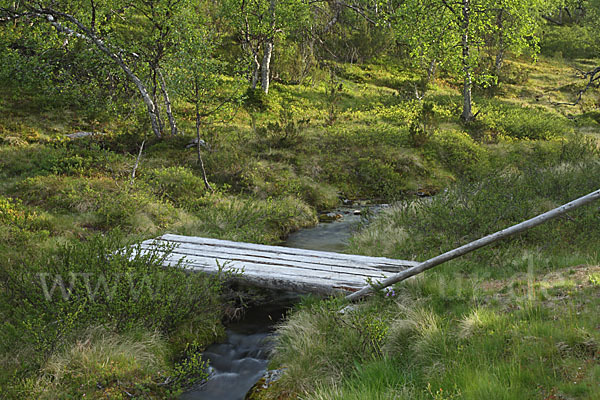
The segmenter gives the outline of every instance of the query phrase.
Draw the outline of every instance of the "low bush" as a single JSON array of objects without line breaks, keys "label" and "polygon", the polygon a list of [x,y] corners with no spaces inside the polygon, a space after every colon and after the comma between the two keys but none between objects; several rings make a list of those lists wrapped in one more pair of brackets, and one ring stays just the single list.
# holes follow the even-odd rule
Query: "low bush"
[{"label": "low bush", "polygon": [[481,104],[481,114],[478,119],[481,124],[495,135],[516,139],[543,140],[548,140],[565,136],[573,131],[572,123],[564,117],[550,113],[541,109],[517,107],[510,105],[494,103]]},{"label": "low bush", "polygon": [[295,197],[290,196],[277,199],[270,199],[260,200],[241,197],[230,197],[217,194],[211,201],[210,205],[197,212],[196,219],[182,226],[178,231],[183,234],[206,236],[224,239],[257,243],[275,243],[280,241],[290,233],[298,229],[316,224],[317,220],[316,213],[305,203]]},{"label": "low bush", "polygon": [[118,332],[125,332],[141,326],[150,331],[158,330],[165,334],[173,333],[184,323],[197,325],[198,339],[204,343],[210,343],[220,319],[219,295],[224,277],[188,273],[179,266],[165,268],[162,263],[170,250],[166,248],[144,253],[136,246],[123,247],[123,242],[118,232],[103,236],[92,236],[85,242],[62,245],[54,251],[29,260],[29,265],[10,265],[3,269],[0,278],[0,302],[6,311],[1,335],[8,340],[3,342],[3,347],[26,346],[35,349],[39,362],[43,362],[58,349],[88,327],[102,325]]},{"label": "low bush", "polygon": [[157,199],[142,189],[132,187],[126,183],[103,177],[97,178],[90,178],[49,175],[28,178],[20,182],[14,190],[14,194],[26,200],[27,204],[42,207],[47,210],[60,213],[90,213],[94,214],[93,224],[100,229],[108,229],[119,226],[136,232],[155,231],[157,227],[165,227],[179,220],[178,212],[171,205]]},{"label": "low bush", "polygon": [[144,173],[141,177],[149,185],[151,189],[160,199],[169,201],[176,206],[191,209],[206,195],[205,185],[202,177],[195,174],[189,168],[178,166],[173,167],[168,167],[152,169]]},{"label": "low bush", "polygon": [[477,143],[466,133],[458,131],[448,130],[436,132],[424,147],[424,151],[428,154],[431,160],[438,160],[450,171],[460,177],[473,178],[481,172],[486,170],[488,161],[488,155],[485,149],[481,145]]},{"label": "low bush", "polygon": [[557,26],[547,25],[544,30],[543,40],[541,42],[540,49],[542,54],[547,56],[554,57],[559,59],[563,57],[571,59],[580,58],[593,58],[597,56],[598,47],[594,39],[594,35],[589,27],[576,24],[566,24],[563,26]]},{"label": "low bush", "polygon": [[31,177],[39,175],[50,175],[92,176],[101,173],[110,173],[119,177],[127,176],[131,167],[127,162],[126,158],[115,153],[102,149],[96,142],[84,140],[78,143],[56,142],[47,145],[35,144],[25,145],[17,148],[5,146],[0,148],[0,170],[9,176]]}]

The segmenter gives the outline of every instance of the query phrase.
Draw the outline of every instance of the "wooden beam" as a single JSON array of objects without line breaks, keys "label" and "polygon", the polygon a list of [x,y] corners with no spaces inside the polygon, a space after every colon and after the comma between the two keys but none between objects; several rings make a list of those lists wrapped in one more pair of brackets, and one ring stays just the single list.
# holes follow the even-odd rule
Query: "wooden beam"
[{"label": "wooden beam", "polygon": [[357,300],[375,291],[389,286],[421,273],[436,266],[466,254],[489,244],[532,228],[564,214],[568,212],[591,202],[600,199],[600,190],[593,192],[545,213],[505,229],[484,237],[455,249],[447,252],[423,262],[416,266],[407,269],[384,280],[384,281],[363,287],[362,289],[347,296],[346,299],[353,301]]}]

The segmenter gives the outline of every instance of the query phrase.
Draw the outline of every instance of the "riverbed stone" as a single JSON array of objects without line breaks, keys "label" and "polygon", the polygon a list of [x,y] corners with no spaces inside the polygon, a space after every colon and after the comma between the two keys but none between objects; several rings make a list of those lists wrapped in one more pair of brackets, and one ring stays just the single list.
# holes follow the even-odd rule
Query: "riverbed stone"
[{"label": "riverbed stone", "polygon": [[252,387],[246,396],[244,400],[272,400],[277,399],[271,395],[270,390],[273,386],[273,384],[277,382],[285,372],[286,368],[279,368],[281,369],[270,370],[266,370],[262,378],[258,380],[256,384]]}]

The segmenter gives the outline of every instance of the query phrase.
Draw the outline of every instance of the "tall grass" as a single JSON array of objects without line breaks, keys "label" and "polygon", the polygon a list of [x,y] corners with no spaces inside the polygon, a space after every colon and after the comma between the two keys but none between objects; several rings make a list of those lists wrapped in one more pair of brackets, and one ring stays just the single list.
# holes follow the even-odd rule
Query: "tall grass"
[{"label": "tall grass", "polygon": [[83,332],[74,344],[52,355],[42,367],[40,377],[28,379],[24,386],[29,388],[27,395],[39,399],[67,398],[73,396],[96,397],[100,391],[103,396],[117,396],[124,391],[137,392],[143,384],[156,385],[161,376],[166,377],[170,372],[167,343],[157,332],[140,331],[126,335],[120,335],[100,327],[92,327]]},{"label": "tall grass", "polygon": [[[510,289],[516,285],[527,285],[527,278],[487,281],[492,289],[483,289],[478,295],[459,303],[438,301],[435,294],[426,289],[436,277],[431,274],[408,283],[392,298],[382,296],[359,305],[352,312],[365,324],[375,314],[386,326],[381,352],[356,353],[366,336],[364,331],[355,332],[335,319],[348,318],[339,314],[339,308],[314,307],[298,311],[281,327],[274,361],[286,368],[286,373],[273,391],[298,393],[309,399],[372,399],[387,398],[410,399],[517,399],[555,396],[559,398],[594,399],[600,394],[595,383],[600,373],[598,362],[600,335],[597,330],[598,286],[590,282],[582,284],[576,277],[596,271],[598,267],[581,266],[569,279],[569,270],[561,270],[562,279],[552,274],[535,276],[536,283],[547,287],[545,292],[531,284],[526,295]],[[574,281],[579,283],[565,291]]]},{"label": "tall grass", "polygon": [[[369,226],[352,239],[351,251],[374,254],[381,254],[400,259],[425,259],[527,219],[598,189],[597,177],[600,172],[600,163],[594,160],[581,162],[563,163],[550,167],[544,168],[527,167],[521,170],[505,170],[486,177],[477,182],[463,182],[452,187],[446,192],[427,200],[402,202],[385,212]],[[567,216],[495,245],[491,250],[483,250],[487,256],[490,251],[507,251],[517,248],[543,248],[551,251],[562,252],[570,251],[592,253],[599,238],[597,209],[593,205],[572,212]]]},{"label": "tall grass", "polygon": [[[600,302],[597,272],[599,268],[600,216],[597,205],[592,205],[536,230],[454,263],[452,268],[441,267],[396,285],[393,292],[381,293],[359,304],[343,309],[345,303],[332,301],[306,305],[290,315],[279,329],[274,362],[287,369],[284,378],[272,390],[274,395],[292,392],[308,399],[492,399],[555,398],[594,399],[600,396],[596,382],[600,376],[600,337],[597,314]],[[463,181],[430,199],[401,203],[384,212],[354,237],[351,250],[370,254],[423,259],[530,217],[597,189],[600,170],[595,148],[588,148],[577,160],[556,160],[536,168],[527,162],[520,169],[513,166],[477,182]],[[382,340],[375,346],[365,347],[360,345],[373,339],[369,326],[376,326]]]}]

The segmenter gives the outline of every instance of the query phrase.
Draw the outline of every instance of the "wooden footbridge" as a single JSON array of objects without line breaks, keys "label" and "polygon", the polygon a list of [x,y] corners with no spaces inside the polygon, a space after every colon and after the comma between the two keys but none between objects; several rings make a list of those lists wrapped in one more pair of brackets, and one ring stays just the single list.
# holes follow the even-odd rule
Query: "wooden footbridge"
[{"label": "wooden footbridge", "polygon": [[167,251],[167,247],[174,249],[167,254],[165,261],[166,266],[182,265],[191,270],[212,273],[230,269],[239,272],[239,278],[257,286],[306,292],[331,293],[340,291],[351,292],[346,296],[350,300],[355,300],[372,292],[404,280],[436,266],[494,242],[529,229],[565,214],[570,211],[600,198],[600,190],[593,192],[547,212],[422,262],[395,260],[386,258],[361,256],[237,242],[196,237],[167,234],[141,243],[142,251]]},{"label": "wooden footbridge", "polygon": [[141,243],[142,249],[147,251],[173,248],[165,260],[166,265],[173,266],[179,263],[191,270],[215,274],[221,269],[239,272],[239,277],[251,284],[261,287],[292,290],[297,292],[332,293],[339,291],[354,292],[369,284],[381,281],[407,268],[415,266],[420,263],[412,261],[396,260],[380,257],[370,257],[284,247],[253,244],[214,239],[167,234]]}]

